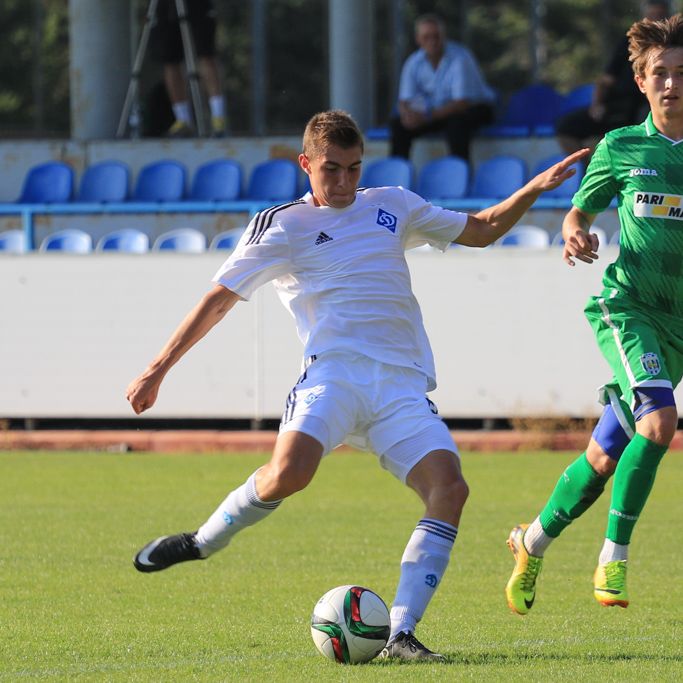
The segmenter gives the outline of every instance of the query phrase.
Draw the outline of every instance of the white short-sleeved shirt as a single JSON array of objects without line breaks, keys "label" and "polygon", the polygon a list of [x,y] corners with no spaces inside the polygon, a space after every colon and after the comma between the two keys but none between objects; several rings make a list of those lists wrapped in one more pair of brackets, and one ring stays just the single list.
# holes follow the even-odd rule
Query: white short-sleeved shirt
[{"label": "white short-sleeved shirt", "polygon": [[418,369],[426,375],[429,390],[436,386],[433,356],[423,323],[420,309],[412,290],[404,250],[426,244],[444,250],[464,229],[468,215],[434,206],[414,193],[399,187],[359,189],[354,204],[342,209],[315,206],[311,193],[299,200],[262,211],[253,218],[236,248],[212,279],[247,300],[264,282],[273,281],[280,299],[296,320],[298,334],[305,348],[305,357],[336,351],[352,351],[385,363]]},{"label": "white short-sleeved shirt", "polygon": [[466,99],[475,102],[485,102],[492,103],[495,99],[495,94],[485,81],[474,57],[467,48],[453,41],[447,41],[444,53],[436,69],[432,65],[424,50],[420,49],[410,55],[404,64],[401,74],[398,100],[410,102],[414,109],[424,111],[441,106],[450,101]]}]

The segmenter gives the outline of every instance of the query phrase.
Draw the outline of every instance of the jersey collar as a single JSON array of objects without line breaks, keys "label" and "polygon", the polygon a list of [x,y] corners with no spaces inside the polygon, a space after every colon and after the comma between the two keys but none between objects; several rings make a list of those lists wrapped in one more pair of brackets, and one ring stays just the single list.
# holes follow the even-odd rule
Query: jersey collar
[{"label": "jersey collar", "polygon": [[654,124],[652,116],[652,112],[650,111],[644,123],[645,124],[646,134],[649,136],[653,136],[659,134],[659,132]]}]

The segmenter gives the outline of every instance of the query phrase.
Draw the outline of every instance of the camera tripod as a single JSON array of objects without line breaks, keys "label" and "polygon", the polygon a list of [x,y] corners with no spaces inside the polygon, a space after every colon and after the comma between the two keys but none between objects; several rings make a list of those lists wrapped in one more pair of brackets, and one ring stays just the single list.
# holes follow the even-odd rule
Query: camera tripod
[{"label": "camera tripod", "polygon": [[[138,99],[140,75],[148,45],[150,33],[157,21],[156,12],[159,0],[150,0],[140,40],[136,54],[129,84],[117,130],[116,137],[123,138],[128,130],[136,130],[140,123],[139,103]],[[188,19],[185,0],[175,0],[183,47],[185,66],[190,88],[190,92],[198,134],[202,137],[207,135],[206,123],[196,63],[196,55],[193,38]]]}]

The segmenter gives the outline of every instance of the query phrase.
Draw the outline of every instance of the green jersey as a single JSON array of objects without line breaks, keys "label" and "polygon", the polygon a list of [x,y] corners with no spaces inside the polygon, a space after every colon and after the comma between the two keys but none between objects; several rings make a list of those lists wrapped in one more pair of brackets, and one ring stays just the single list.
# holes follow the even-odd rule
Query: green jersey
[{"label": "green jersey", "polygon": [[637,302],[677,317],[683,317],[683,141],[676,142],[657,132],[650,113],[644,123],[609,131],[598,145],[579,189],[573,199],[573,205],[588,214],[602,213],[616,197],[620,224],[620,252],[616,261],[608,266],[603,277],[604,286],[622,291]]}]

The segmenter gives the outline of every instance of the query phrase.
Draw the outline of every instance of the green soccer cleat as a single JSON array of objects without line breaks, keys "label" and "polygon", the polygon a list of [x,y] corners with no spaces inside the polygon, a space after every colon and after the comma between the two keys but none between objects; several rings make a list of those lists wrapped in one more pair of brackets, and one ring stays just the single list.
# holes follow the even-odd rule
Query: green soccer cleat
[{"label": "green soccer cleat", "polygon": [[543,558],[529,555],[523,543],[524,532],[528,528],[528,524],[520,524],[511,530],[507,543],[515,558],[515,567],[505,589],[508,607],[517,614],[524,615],[529,612],[534,603],[536,591],[536,581],[542,567]]},{"label": "green soccer cleat", "polygon": [[627,562],[623,560],[609,562],[605,564],[599,564],[594,575],[594,597],[600,604],[607,607],[618,606],[625,608],[629,605],[629,600],[626,585],[626,578]]}]

